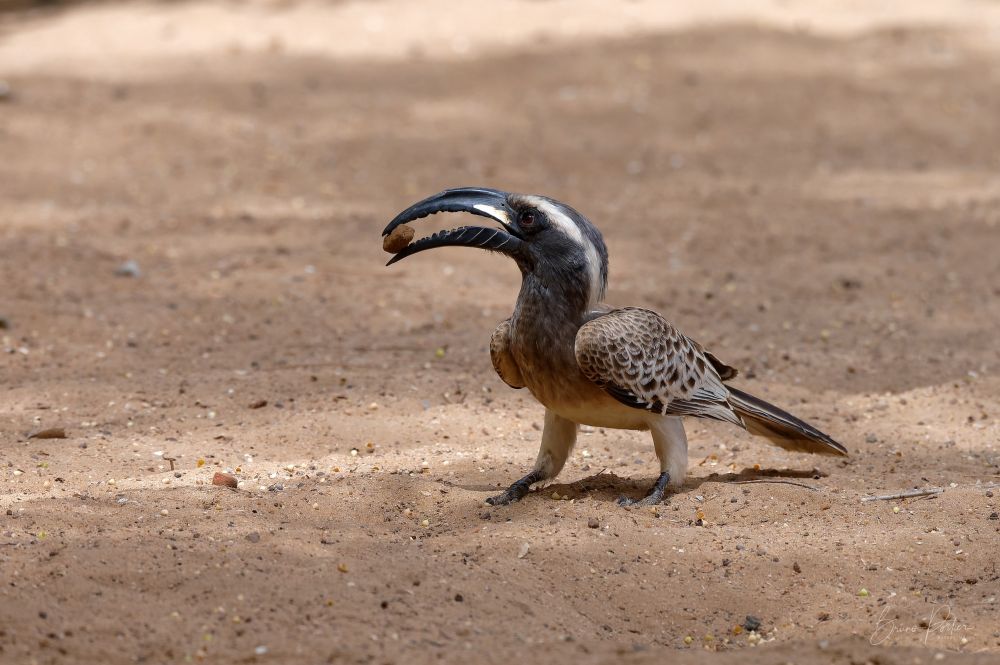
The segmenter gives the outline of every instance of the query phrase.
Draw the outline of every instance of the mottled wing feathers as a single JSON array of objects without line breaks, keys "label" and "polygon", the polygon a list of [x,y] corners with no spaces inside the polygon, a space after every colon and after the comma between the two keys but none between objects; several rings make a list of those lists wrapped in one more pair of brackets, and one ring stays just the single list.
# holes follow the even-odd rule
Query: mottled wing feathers
[{"label": "mottled wing feathers", "polygon": [[510,329],[510,320],[506,319],[499,324],[492,335],[490,345],[490,354],[493,365],[500,378],[508,385],[513,388],[518,389],[526,387],[519,367],[509,349]]},{"label": "mottled wing feathers", "polygon": [[727,365],[721,361],[713,354],[701,348],[696,342],[692,342],[702,351],[720,377],[724,381],[728,381],[734,378],[739,374],[737,369]]},{"label": "mottled wing feathers", "polygon": [[737,372],[705,352],[699,345],[686,337],[655,312],[639,308],[624,308],[615,310],[583,325],[576,335],[575,352],[577,362],[584,376],[624,404],[657,412],[666,415],[687,415],[717,419],[744,427],[744,423],[728,403],[729,391],[723,383],[722,374],[731,378]]}]

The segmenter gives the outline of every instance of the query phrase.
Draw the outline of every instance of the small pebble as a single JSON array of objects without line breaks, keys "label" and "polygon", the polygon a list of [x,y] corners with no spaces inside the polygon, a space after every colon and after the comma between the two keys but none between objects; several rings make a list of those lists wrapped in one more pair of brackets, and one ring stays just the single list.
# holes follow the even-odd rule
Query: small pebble
[{"label": "small pebble", "polygon": [[600,525],[598,519],[594,517],[590,517],[588,520],[587,526],[592,529],[597,529]]},{"label": "small pebble", "polygon": [[115,269],[115,275],[121,277],[136,278],[141,276],[141,271],[137,262],[133,260],[127,260]]},{"label": "small pebble", "polygon": [[238,480],[233,475],[221,472],[216,472],[213,476],[212,483],[213,485],[222,486],[233,488],[237,488],[238,484]]},{"label": "small pebble", "polygon": [[246,535],[246,540],[252,543],[257,543],[260,541],[261,537],[259,532],[252,532]]},{"label": "small pebble", "polygon": [[167,516],[169,513],[170,512],[166,509],[161,509],[160,514],[162,516]]}]

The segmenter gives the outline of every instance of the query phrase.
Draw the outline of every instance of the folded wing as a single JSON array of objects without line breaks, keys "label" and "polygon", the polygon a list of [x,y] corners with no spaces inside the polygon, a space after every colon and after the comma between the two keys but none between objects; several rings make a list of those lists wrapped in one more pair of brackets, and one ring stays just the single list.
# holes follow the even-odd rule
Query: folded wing
[{"label": "folded wing", "polygon": [[657,313],[642,308],[623,308],[614,310],[583,325],[577,333],[575,344],[576,360],[584,376],[626,405],[667,415],[704,417],[729,422],[745,428],[744,422],[729,403],[730,392],[723,383],[723,377],[732,378],[737,372],[704,351],[697,343],[683,335]]}]

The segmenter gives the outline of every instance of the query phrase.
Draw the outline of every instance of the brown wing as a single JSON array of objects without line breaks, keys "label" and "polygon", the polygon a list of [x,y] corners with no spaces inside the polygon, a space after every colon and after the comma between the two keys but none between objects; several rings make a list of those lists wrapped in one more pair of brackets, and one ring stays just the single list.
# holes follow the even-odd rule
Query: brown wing
[{"label": "brown wing", "polygon": [[509,349],[510,329],[510,323],[509,319],[501,322],[495,330],[491,338],[490,351],[492,363],[499,377],[508,385],[516,389],[526,387],[519,367]]},{"label": "brown wing", "polygon": [[697,344],[682,334],[655,312],[639,308],[621,308],[582,325],[575,339],[575,353],[578,365],[584,375],[622,403],[638,408],[652,410],[665,415],[689,415],[726,421],[743,427],[744,423],[729,404],[729,391],[723,383],[722,375],[735,376],[735,371],[708,354]]}]

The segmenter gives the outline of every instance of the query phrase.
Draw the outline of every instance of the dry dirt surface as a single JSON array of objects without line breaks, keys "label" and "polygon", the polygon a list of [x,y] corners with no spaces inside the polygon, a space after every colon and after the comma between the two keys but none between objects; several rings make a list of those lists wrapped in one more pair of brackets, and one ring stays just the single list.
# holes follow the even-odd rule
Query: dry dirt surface
[{"label": "dry dirt surface", "polygon": [[[388,0],[323,4],[88,4],[0,14],[0,662],[11,663],[627,662],[632,663],[996,663],[1000,657],[1000,448],[1000,25],[997,2],[801,3],[520,2],[424,5]],[[736,385],[791,409],[844,442],[853,454],[844,461],[786,453],[729,426],[689,421],[691,473],[659,510],[619,508],[615,497],[642,493],[658,472],[648,434],[586,428],[560,478],[509,508],[486,507],[484,499],[527,471],[537,450],[542,411],[529,395],[502,385],[488,361],[488,335],[511,310],[519,278],[508,260],[467,249],[436,250],[385,269],[379,231],[397,211],[423,195],[463,184],[548,194],[578,207],[603,230],[611,253],[610,302],[655,308],[742,373]],[[863,502],[865,495],[942,487],[931,497]],[[418,222],[420,233],[466,221],[452,217]],[[219,470],[236,475],[237,490],[211,484]],[[62,427],[67,438],[28,438],[30,432]]]}]

